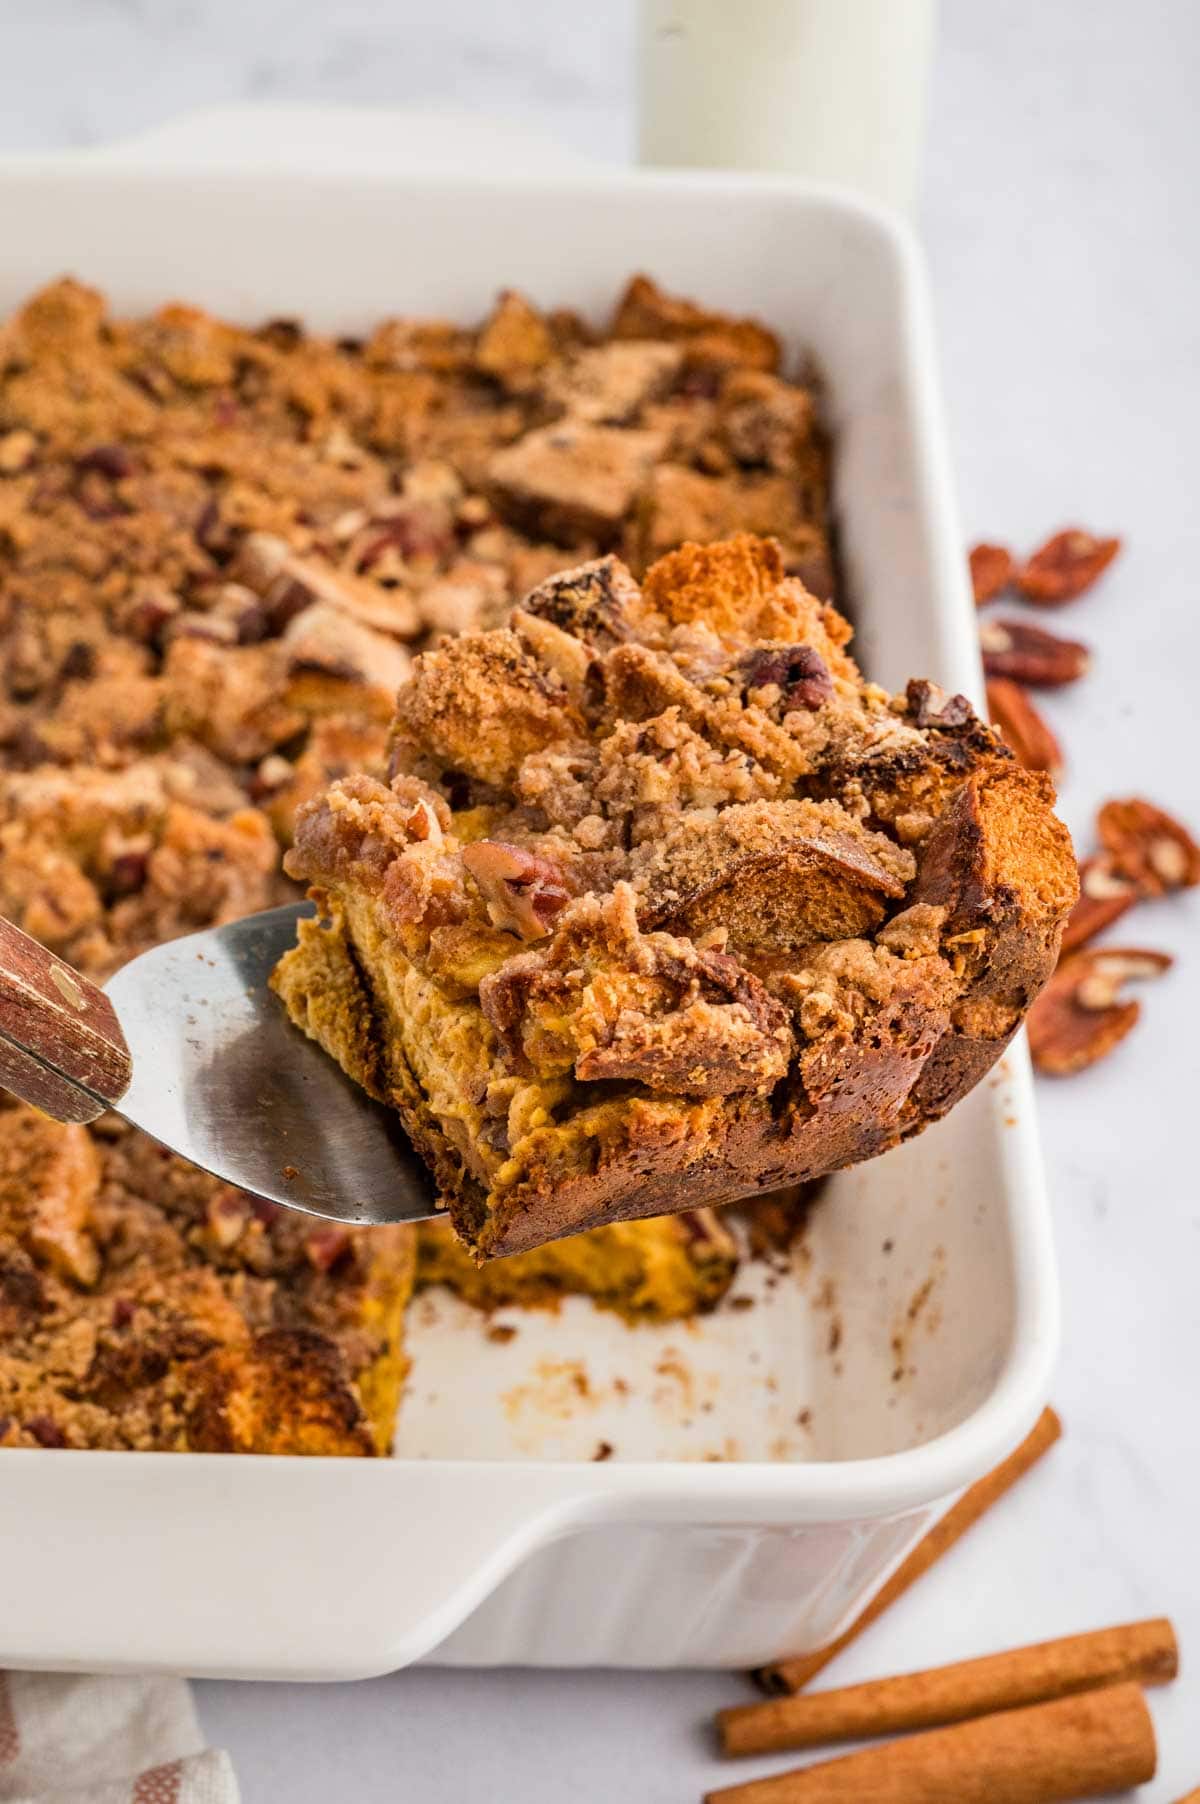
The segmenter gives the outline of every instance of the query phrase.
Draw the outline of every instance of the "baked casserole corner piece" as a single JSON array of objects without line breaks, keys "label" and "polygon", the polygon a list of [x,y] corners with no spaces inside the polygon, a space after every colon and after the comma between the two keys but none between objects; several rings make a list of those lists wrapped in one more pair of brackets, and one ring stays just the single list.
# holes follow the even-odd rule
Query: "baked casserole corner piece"
[{"label": "baked casserole corner piece", "polygon": [[778,545],[743,534],[711,545],[688,544],[652,564],[641,583],[612,555],[543,581],[498,629],[464,636],[420,654],[398,696],[388,777],[347,776],[300,810],[287,869],[309,883],[321,919],[303,924],[274,981],[293,1018],[373,1094],[394,1106],[435,1176],[456,1230],[481,1261],[615,1222],[698,1207],[813,1179],[884,1150],[947,1111],[997,1059],[1052,969],[1078,880],[1048,778],[1022,770],[964,699],[917,680],[898,698],[865,681],[847,652],[848,624],[788,573]]},{"label": "baked casserole corner piece", "polygon": [[403,1318],[416,1273],[416,1235],[406,1227],[349,1230],[284,1211],[200,1171],[111,1116],[92,1128],[57,1123],[26,1106],[5,1105],[0,1116],[0,1446],[352,1455],[388,1452],[404,1376]]}]

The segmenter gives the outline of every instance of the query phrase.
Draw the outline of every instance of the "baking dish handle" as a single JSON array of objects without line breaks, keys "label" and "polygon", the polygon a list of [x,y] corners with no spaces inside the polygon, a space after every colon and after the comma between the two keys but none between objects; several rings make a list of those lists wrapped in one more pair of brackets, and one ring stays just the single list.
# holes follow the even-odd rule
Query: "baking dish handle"
[{"label": "baking dish handle", "polygon": [[[432,1652],[520,1565],[543,1546],[595,1518],[596,1508],[568,1467],[557,1474],[541,1467],[469,1462],[472,1482],[448,1484],[436,1462],[405,1467],[400,1490],[407,1525],[417,1519],[424,1525],[416,1538],[395,1536],[379,1551],[379,1571],[362,1573],[364,1603],[378,1613],[375,1584],[387,1585],[388,1607],[372,1655],[373,1672],[393,1671]],[[360,1659],[367,1648],[359,1643]]]}]

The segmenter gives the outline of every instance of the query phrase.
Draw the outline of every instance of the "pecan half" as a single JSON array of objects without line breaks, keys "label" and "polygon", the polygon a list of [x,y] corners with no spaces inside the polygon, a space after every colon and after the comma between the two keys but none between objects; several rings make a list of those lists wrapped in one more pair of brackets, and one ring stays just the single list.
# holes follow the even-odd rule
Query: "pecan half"
[{"label": "pecan half", "polygon": [[1102,948],[1078,953],[1061,964],[1031,1008],[1028,1019],[1030,1049],[1036,1069],[1046,1075],[1065,1076],[1083,1070],[1106,1056],[1132,1029],[1140,1015],[1140,1003],[1120,996],[1125,982],[1158,977],[1174,963],[1166,953],[1139,949]]},{"label": "pecan half", "polygon": [[609,556],[579,565],[550,577],[532,589],[520,604],[524,613],[548,621],[566,633],[599,650],[608,650],[633,638],[641,596],[630,575],[615,557]]},{"label": "pecan half", "polygon": [[1080,897],[1067,920],[1061,943],[1061,952],[1065,954],[1080,948],[1121,917],[1138,898],[1138,889],[1134,882],[1119,873],[1109,855],[1101,854],[1088,859],[1080,866]]},{"label": "pecan half", "polygon": [[971,548],[968,558],[974,598],[977,606],[982,606],[993,599],[1011,584],[1015,568],[1013,556],[1006,547],[988,543],[979,543]]},{"label": "pecan half", "polygon": [[1110,853],[1115,870],[1132,881],[1142,894],[1154,897],[1175,889],[1192,887],[1200,883],[1200,848],[1186,828],[1169,814],[1141,798],[1112,799],[1101,808],[1097,822],[1100,840]]},{"label": "pecan half", "polygon": [[509,842],[485,839],[468,844],[463,851],[463,862],[482,893],[493,926],[518,933],[522,939],[533,941],[545,937],[559,912],[572,897],[559,868],[550,861]]},{"label": "pecan half", "polygon": [[1016,573],[1016,586],[1028,600],[1045,605],[1058,605],[1076,598],[1090,588],[1119,552],[1122,542],[1119,537],[1100,538],[1081,528],[1067,528],[1056,533],[1046,541]]},{"label": "pecan half", "polygon": [[785,709],[815,711],[833,699],[834,687],[830,673],[824,661],[813,648],[805,644],[787,646],[764,647],[750,651],[740,659],[737,668],[746,694],[771,688],[778,688]]},{"label": "pecan half", "polygon": [[952,732],[975,721],[974,709],[968,699],[960,694],[949,695],[937,684],[925,679],[911,679],[908,683],[906,693],[909,711],[916,726],[925,730],[933,728]]},{"label": "pecan half", "polygon": [[1007,678],[997,677],[987,680],[986,689],[989,717],[1020,764],[1026,768],[1057,774],[1064,764],[1061,749],[1053,732],[1019,684]]},{"label": "pecan half", "polygon": [[1088,670],[1091,655],[1086,645],[1059,637],[1039,627],[1017,620],[1006,619],[986,621],[979,632],[985,672],[988,676],[1007,678],[1032,686],[1058,687],[1075,681]]}]

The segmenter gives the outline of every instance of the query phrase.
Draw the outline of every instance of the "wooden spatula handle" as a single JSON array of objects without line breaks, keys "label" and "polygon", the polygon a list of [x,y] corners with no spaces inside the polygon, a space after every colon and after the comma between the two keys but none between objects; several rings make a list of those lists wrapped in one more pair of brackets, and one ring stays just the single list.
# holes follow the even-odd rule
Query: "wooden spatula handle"
[{"label": "wooden spatula handle", "polygon": [[61,1121],[86,1122],[96,1118],[123,1096],[132,1075],[129,1051],[112,1005],[100,989],[9,922],[0,917],[0,1085]]}]

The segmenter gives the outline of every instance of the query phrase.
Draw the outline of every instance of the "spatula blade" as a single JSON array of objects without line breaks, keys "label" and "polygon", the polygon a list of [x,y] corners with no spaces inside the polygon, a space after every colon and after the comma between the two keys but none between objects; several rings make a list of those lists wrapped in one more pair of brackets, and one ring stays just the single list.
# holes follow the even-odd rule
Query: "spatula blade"
[{"label": "spatula blade", "polygon": [[156,947],[127,964],[106,985],[132,1053],[133,1079],[119,1106],[122,1114],[154,1138],[240,1188],[307,1213],[355,1225],[420,1220],[437,1212],[434,1184],[392,1112],[368,1096],[291,1022],[266,981],[277,960],[295,941],[297,920],[313,911],[310,903],[295,903]]}]

